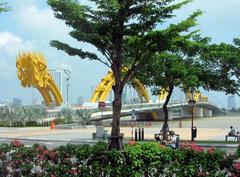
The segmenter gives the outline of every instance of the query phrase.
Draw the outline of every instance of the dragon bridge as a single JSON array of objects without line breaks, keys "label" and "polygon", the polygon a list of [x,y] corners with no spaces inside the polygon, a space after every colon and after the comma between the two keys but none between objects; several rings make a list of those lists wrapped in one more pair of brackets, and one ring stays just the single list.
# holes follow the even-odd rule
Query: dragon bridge
[{"label": "dragon bridge", "polygon": [[[115,80],[112,71],[108,71],[107,75],[103,77],[100,83],[96,88],[91,98],[91,102],[104,101],[105,101],[111,91],[114,84],[115,84]],[[149,102],[150,100],[147,89],[146,88],[138,79],[134,78],[131,82],[132,85],[135,90],[136,90],[141,102]],[[195,91],[193,94],[193,99],[197,102],[206,102],[208,101],[208,97],[202,95],[200,91]],[[159,99],[160,101],[164,101],[166,98],[168,94],[168,89],[164,88],[162,88],[159,95]],[[186,99],[186,100],[190,100],[192,97],[191,93],[188,90],[186,93],[185,91]]]},{"label": "dragon bridge", "polygon": [[17,74],[18,78],[21,82],[22,87],[32,87],[38,89],[44,99],[45,103],[48,107],[53,101],[53,97],[55,100],[55,102],[58,106],[62,104],[63,100],[59,90],[56,85],[53,78],[52,77],[49,72],[47,67],[47,63],[43,55],[39,53],[31,52],[21,52],[17,57],[16,65],[17,69]]},{"label": "dragon bridge", "polygon": [[[104,101],[105,101],[107,97],[111,91],[112,88],[115,83],[115,78],[114,80],[113,72],[112,71],[108,71],[107,75],[102,78],[101,82],[96,88],[93,95],[92,94],[91,102]],[[135,89],[136,90],[139,97],[142,103],[143,102],[149,102],[150,99],[149,98],[147,90],[143,84],[142,85],[138,79],[133,79],[131,83],[132,85]]]}]

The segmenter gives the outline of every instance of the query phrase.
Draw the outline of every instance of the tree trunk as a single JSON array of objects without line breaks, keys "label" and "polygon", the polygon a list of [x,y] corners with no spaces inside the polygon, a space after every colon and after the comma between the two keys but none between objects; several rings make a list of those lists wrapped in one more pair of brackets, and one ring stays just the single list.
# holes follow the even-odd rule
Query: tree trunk
[{"label": "tree trunk", "polygon": [[110,139],[108,147],[109,150],[114,149],[122,150],[123,148],[122,138],[120,135],[120,117],[122,105],[122,88],[120,87],[121,86],[117,84],[113,87],[114,95],[114,99],[112,104],[113,110],[113,114],[112,127]]},{"label": "tree trunk", "polygon": [[164,117],[164,123],[162,127],[163,139],[164,140],[168,140],[168,134],[169,130],[168,121],[168,110],[167,106],[171,97],[174,87],[173,85],[170,85],[167,97],[164,103],[162,109],[163,107]]}]

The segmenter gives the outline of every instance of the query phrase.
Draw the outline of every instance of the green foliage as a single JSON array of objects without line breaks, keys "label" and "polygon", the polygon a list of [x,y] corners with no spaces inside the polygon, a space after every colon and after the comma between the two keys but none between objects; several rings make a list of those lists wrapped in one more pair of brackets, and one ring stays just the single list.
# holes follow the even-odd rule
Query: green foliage
[{"label": "green foliage", "polygon": [[239,145],[236,152],[236,155],[239,159],[240,157],[240,147]]},{"label": "green foliage", "polygon": [[[239,94],[240,84],[239,78],[240,74],[239,69],[240,63],[239,54],[240,56],[239,39],[237,38],[233,40],[234,44],[229,44],[225,43],[215,44],[208,45],[206,49],[202,52],[201,51],[201,56],[203,63],[202,62],[204,72],[203,73],[202,78],[205,78],[207,84],[205,84],[204,88],[210,90],[224,91],[225,93],[230,94]],[[216,80],[220,80],[217,83]]]},{"label": "green foliage", "polygon": [[[77,1],[73,0],[48,0],[48,3],[52,8],[57,18],[63,20],[73,30],[68,34],[78,41],[87,43],[95,47],[105,58],[101,58],[97,53],[86,51],[80,48],[76,48],[65,43],[55,40],[51,41],[51,45],[56,48],[65,52],[71,56],[77,56],[81,59],[97,60],[110,68],[113,72],[115,83],[113,88],[114,94],[113,109],[112,136],[119,136],[119,124],[121,105],[121,100],[122,90],[124,86],[140,67],[145,64],[151,62],[151,56],[156,53],[167,51],[173,46],[177,47],[182,45],[181,39],[187,38],[190,34],[181,36],[181,33],[188,31],[190,27],[196,26],[196,17],[202,13],[199,11],[195,12],[187,19],[176,25],[170,25],[166,30],[159,30],[158,27],[166,20],[174,16],[173,11],[180,8],[191,0],[187,0],[174,4],[173,0],[157,1],[153,0],[147,1],[135,1],[131,0],[127,1],[111,0],[90,0],[95,5],[94,8],[83,5]],[[121,148],[121,145],[116,145],[117,140],[112,142],[110,148]],[[122,70],[125,66],[129,69],[123,73]]]},{"label": "green foliage", "polygon": [[36,127],[40,125],[35,121],[27,121],[26,124],[26,126],[31,127]]},{"label": "green foliage", "polygon": [[78,123],[82,123],[86,125],[89,125],[90,123],[90,121],[91,111],[87,110],[78,110],[77,109],[76,114],[78,118]]},{"label": "green foliage", "polygon": [[61,114],[62,114],[66,121],[65,123],[72,123],[73,122],[72,117],[73,119],[73,113],[72,109],[68,108],[62,108],[61,110]]},{"label": "green foliage", "polygon": [[45,118],[47,117],[47,112],[45,107],[36,105],[37,106],[21,106],[11,105],[8,105],[0,107],[0,119],[2,120],[19,121],[23,121],[21,122],[34,120],[38,119]]},{"label": "green foliage", "polygon": [[[135,177],[166,176],[186,177],[203,176],[216,176],[223,177],[227,175],[239,175],[237,171],[233,169],[234,160],[237,158],[233,156],[229,156],[224,152],[211,148],[207,150],[204,150],[193,144],[183,145],[180,149],[174,150],[170,148],[160,146],[160,145],[154,142],[141,144],[127,145],[124,151],[118,151],[114,150],[106,152],[107,144],[103,142],[100,142],[93,146],[87,145],[73,145],[69,144],[65,146],[61,146],[56,149],[50,150],[40,145],[36,144],[31,147],[17,146],[22,144],[16,141],[12,145],[4,144],[0,145],[0,168],[1,175],[14,175],[11,173],[15,172],[15,176],[19,175],[20,173],[25,176],[49,176],[53,175],[57,177],[64,176],[82,176],[86,177],[97,176]],[[11,165],[12,170],[9,169]]]},{"label": "green foliage", "polygon": [[[96,0],[92,1],[96,4],[96,9],[81,4],[74,0],[48,0],[48,3],[54,11],[57,18],[64,20],[66,24],[72,27],[73,29],[70,33],[71,36],[79,41],[90,43],[94,46],[109,60],[109,67],[111,63],[110,61],[114,61],[115,56],[111,55],[118,49],[112,47],[120,44],[117,40],[123,40],[122,47],[125,45],[125,37],[137,35],[151,30],[155,28],[156,24],[161,23],[166,19],[172,17],[173,15],[172,11],[179,8],[190,1],[184,1],[177,4],[171,4],[173,0],[168,0],[163,2],[157,1],[121,1],[113,0],[109,1],[103,0]],[[50,44],[60,50],[64,51],[70,55],[76,55],[83,59],[97,60],[102,61],[96,54],[71,47],[67,44],[57,41],[52,41]],[[119,62],[123,59],[119,58]],[[117,51],[121,53],[124,51]]]}]

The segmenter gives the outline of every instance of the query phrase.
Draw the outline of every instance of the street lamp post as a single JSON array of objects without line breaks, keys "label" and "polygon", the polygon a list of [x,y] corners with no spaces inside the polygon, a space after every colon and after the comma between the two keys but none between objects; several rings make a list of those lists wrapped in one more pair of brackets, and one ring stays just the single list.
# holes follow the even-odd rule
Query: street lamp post
[{"label": "street lamp post", "polygon": [[136,117],[135,113],[135,109],[133,109],[132,112],[132,123],[131,121],[132,130],[131,134],[132,134],[131,140],[133,141],[133,120],[135,120],[135,115]]},{"label": "street lamp post", "polygon": [[191,141],[194,141],[194,137],[193,130],[194,126],[193,128],[193,122],[194,110],[194,106],[196,102],[194,99],[193,94],[193,92],[191,92],[191,97],[192,97],[188,102],[189,106],[190,104],[191,110]]},{"label": "street lamp post", "polygon": [[67,108],[68,110],[69,98],[69,89],[70,83],[69,82],[71,75],[71,73],[69,69],[65,69],[64,71],[66,75],[66,79],[65,79],[67,83]]},{"label": "street lamp post", "polygon": [[66,89],[67,87],[67,108],[68,110],[68,106],[69,102],[68,104],[69,100],[69,91],[70,81],[69,83],[71,76],[71,71],[67,68],[57,68],[59,69],[63,71],[64,71],[64,72],[66,75],[65,81],[67,82]]}]

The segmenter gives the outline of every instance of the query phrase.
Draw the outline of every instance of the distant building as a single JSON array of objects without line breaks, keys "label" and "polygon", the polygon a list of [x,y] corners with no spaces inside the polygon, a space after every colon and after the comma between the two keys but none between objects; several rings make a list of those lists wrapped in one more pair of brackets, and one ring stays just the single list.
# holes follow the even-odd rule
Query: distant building
[{"label": "distant building", "polygon": [[13,98],[13,100],[12,104],[16,106],[21,106],[22,104],[22,100],[18,98]]},{"label": "distant building", "polygon": [[234,109],[236,109],[236,104],[234,95],[230,95],[232,96],[228,96],[228,108],[229,110]]},{"label": "distant building", "polygon": [[53,78],[55,82],[55,83],[57,86],[60,92],[61,95],[62,93],[62,71],[58,70],[50,69],[49,71]]},{"label": "distant building", "polygon": [[77,98],[77,105],[82,106],[84,102],[84,98],[80,96]]}]

